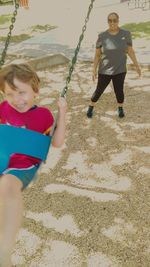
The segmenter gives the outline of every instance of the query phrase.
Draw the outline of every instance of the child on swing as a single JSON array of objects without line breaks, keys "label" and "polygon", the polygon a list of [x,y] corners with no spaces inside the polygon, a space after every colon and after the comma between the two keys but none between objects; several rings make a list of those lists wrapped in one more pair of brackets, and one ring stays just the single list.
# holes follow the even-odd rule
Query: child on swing
[{"label": "child on swing", "polygon": [[[0,105],[0,123],[26,128],[45,134],[49,134],[49,133],[54,121],[52,114],[47,108],[38,106],[34,104],[35,97],[38,96],[40,80],[35,71],[27,64],[11,64],[3,68],[0,72],[0,89],[2,93],[4,93],[5,100]],[[8,168],[0,175],[0,267],[11,267],[11,253],[15,242],[15,238],[21,224],[23,211],[22,194],[22,189],[26,188],[33,178],[38,168],[40,163],[39,159],[24,155],[16,154],[11,155]],[[65,117],[67,106],[65,98],[61,97],[58,101],[58,116],[57,125],[52,140],[52,146],[59,147],[63,145],[65,134]],[[27,175],[30,179],[26,180]],[[7,140],[3,141],[7,143]]]}]

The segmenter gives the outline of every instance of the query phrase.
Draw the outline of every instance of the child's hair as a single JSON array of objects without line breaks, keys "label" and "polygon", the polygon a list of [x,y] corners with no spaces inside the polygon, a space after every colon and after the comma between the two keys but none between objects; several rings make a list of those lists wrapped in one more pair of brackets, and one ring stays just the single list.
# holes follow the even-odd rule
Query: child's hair
[{"label": "child's hair", "polygon": [[4,92],[5,88],[5,82],[7,82],[10,87],[14,90],[16,90],[14,83],[14,78],[16,78],[20,81],[31,85],[33,91],[38,92],[39,90],[40,79],[39,78],[35,71],[32,68],[32,67],[27,64],[22,64],[22,63],[20,64],[11,64],[2,68],[0,71],[0,91]]}]

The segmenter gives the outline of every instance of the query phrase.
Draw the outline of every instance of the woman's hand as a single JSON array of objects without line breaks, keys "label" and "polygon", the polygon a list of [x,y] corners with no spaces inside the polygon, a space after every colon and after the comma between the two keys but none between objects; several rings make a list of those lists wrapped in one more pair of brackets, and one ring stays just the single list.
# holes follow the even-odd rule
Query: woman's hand
[{"label": "woman's hand", "polygon": [[136,69],[136,71],[140,78],[141,76],[141,68],[139,66],[139,65],[135,67]]},{"label": "woman's hand", "polygon": [[95,81],[97,77],[97,73],[96,70],[93,70],[92,76],[92,80]]},{"label": "woman's hand", "polygon": [[92,79],[94,82],[97,77],[97,67],[99,63],[101,58],[101,52],[102,54],[101,49],[102,48],[96,48],[95,53],[94,61],[93,68]]},{"label": "woman's hand", "polygon": [[136,56],[134,50],[132,46],[128,46],[128,48],[127,52],[135,67],[136,71],[140,78],[141,74],[141,70],[137,61]]}]

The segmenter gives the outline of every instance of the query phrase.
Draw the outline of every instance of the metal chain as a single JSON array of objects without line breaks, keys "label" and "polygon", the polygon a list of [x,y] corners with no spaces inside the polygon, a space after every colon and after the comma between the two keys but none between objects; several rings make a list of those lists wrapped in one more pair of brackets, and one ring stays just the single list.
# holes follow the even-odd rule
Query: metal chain
[{"label": "metal chain", "polygon": [[2,52],[0,62],[0,68],[4,65],[5,61],[6,53],[7,55],[7,50],[9,45],[12,32],[13,28],[14,28],[14,24],[16,20],[17,11],[19,7],[19,5],[17,1],[18,0],[14,0],[15,5],[15,9],[13,13],[13,15],[11,19],[11,25],[9,27],[9,31],[7,36],[6,39],[3,51]]},{"label": "metal chain", "polygon": [[66,95],[68,88],[74,68],[74,67],[76,63],[78,54],[80,49],[81,43],[84,37],[84,33],[86,30],[87,25],[91,11],[93,7],[93,4],[95,0],[91,0],[91,2],[89,6],[87,15],[85,19],[85,23],[83,27],[82,28],[82,32],[79,38],[79,40],[77,46],[75,50],[74,55],[72,59],[71,63],[69,67],[68,75],[66,79],[66,84],[62,91],[61,96],[64,97]]}]

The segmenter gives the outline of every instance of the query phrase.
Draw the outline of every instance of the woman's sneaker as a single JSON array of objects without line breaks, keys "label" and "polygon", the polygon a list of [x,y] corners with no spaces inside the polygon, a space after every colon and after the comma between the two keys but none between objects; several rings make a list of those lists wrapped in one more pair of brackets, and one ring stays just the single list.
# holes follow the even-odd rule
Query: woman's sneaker
[{"label": "woman's sneaker", "polygon": [[87,115],[88,118],[92,118],[93,114],[93,109],[94,107],[93,106],[89,106],[88,108]]},{"label": "woman's sneaker", "polygon": [[125,115],[123,108],[124,107],[118,107],[118,114],[119,118],[123,118]]}]

